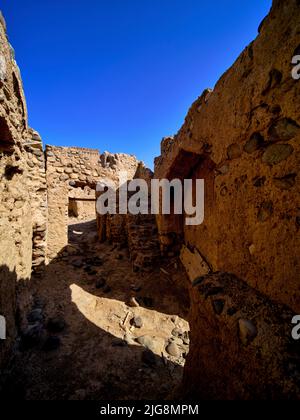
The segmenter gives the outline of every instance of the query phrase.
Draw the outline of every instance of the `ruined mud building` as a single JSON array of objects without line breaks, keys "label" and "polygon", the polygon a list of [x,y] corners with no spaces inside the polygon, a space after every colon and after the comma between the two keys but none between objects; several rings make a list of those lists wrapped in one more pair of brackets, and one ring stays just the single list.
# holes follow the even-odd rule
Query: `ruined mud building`
[{"label": "ruined mud building", "polygon": [[[300,313],[299,272],[299,255],[300,205],[299,198],[300,84],[291,77],[291,58],[300,53],[300,6],[297,0],[274,0],[271,12],[261,25],[257,39],[246,48],[234,64],[221,78],[213,90],[206,90],[192,106],[177,136],[164,139],[161,146],[161,156],[155,160],[155,178],[204,178],[206,187],[205,222],[200,226],[186,226],[182,215],[158,215],[157,221],[127,216],[104,217],[97,219],[100,240],[132,241],[131,250],[133,261],[140,257],[135,250],[141,246],[140,235],[148,235],[148,261],[151,265],[151,255],[178,253],[190,279],[191,315],[191,350],[186,364],[183,392],[190,395],[211,398],[300,397],[300,363],[299,346],[291,340],[291,320],[294,313]],[[7,39],[5,23],[1,15],[0,25],[0,311],[7,319],[8,340],[0,343],[0,362],[7,362],[17,332],[16,317],[17,306],[16,289],[18,282],[30,287],[31,272],[59,255],[68,242],[67,233],[68,214],[84,217],[94,215],[95,183],[105,175],[115,178],[120,169],[128,169],[134,178],[140,163],[134,158],[123,155],[103,155],[88,149],[47,147],[44,152],[39,134],[28,127],[26,105],[19,70],[11,47]]]}]

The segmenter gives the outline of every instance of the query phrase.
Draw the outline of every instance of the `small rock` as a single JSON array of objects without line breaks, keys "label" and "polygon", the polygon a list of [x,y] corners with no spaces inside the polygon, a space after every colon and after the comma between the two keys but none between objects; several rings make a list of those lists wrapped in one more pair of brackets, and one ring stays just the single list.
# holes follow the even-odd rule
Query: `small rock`
[{"label": "small rock", "polygon": [[46,340],[43,346],[43,350],[47,352],[54,351],[58,349],[61,343],[61,341],[59,337],[53,336],[49,336]]},{"label": "small rock", "polygon": [[272,216],[273,212],[273,202],[271,201],[266,202],[262,203],[261,207],[258,213],[258,219],[260,222],[264,222],[266,221]]},{"label": "small rock", "polygon": [[183,331],[182,330],[178,328],[174,328],[171,333],[173,335],[171,336],[178,337],[179,337],[183,335]]},{"label": "small rock", "polygon": [[47,329],[52,333],[59,333],[63,331],[65,329],[66,325],[65,320],[61,317],[55,317],[57,318],[52,318],[48,320],[47,325]]},{"label": "small rock", "polygon": [[251,154],[261,148],[264,143],[264,139],[262,135],[261,134],[257,132],[258,133],[254,133],[247,142],[244,147],[244,151],[249,154]]},{"label": "small rock", "polygon": [[145,336],[137,337],[136,342],[140,344],[149,350],[151,350],[153,353],[160,354],[162,349],[160,344],[156,339],[155,337],[147,336],[147,335]]},{"label": "small rock", "polygon": [[292,139],[297,136],[300,132],[300,128],[298,124],[296,122],[289,118],[284,118],[271,125],[271,126],[268,133],[269,135],[269,141],[275,142],[280,141],[288,141]]},{"label": "small rock", "polygon": [[247,346],[249,344],[256,338],[258,333],[256,327],[251,320],[241,319],[239,321],[239,336],[242,343]]},{"label": "small rock", "polygon": [[220,193],[222,197],[225,197],[228,193],[228,189],[225,185],[221,190]]},{"label": "small rock", "polygon": [[223,165],[217,169],[218,173],[222,175],[226,175],[229,171],[230,168],[228,164],[225,164]]},{"label": "small rock", "polygon": [[190,339],[188,338],[184,338],[183,340],[183,344],[189,346],[190,343]]},{"label": "small rock", "polygon": [[274,185],[278,188],[282,190],[288,190],[292,188],[295,184],[297,175],[295,174],[289,174],[284,177],[280,178],[274,178]]},{"label": "small rock", "polygon": [[131,325],[132,325],[136,328],[142,328],[143,326],[143,321],[141,317],[137,316],[138,317],[134,317],[131,321]]},{"label": "small rock", "polygon": [[189,341],[189,332],[187,331],[185,331],[183,335],[183,341],[186,341],[184,340]]},{"label": "small rock", "polygon": [[173,357],[177,357],[176,358],[180,357],[181,353],[178,347],[175,343],[174,344],[173,342],[169,344],[166,348],[167,353]]},{"label": "small rock", "polygon": [[287,144],[271,144],[266,150],[262,158],[263,163],[265,163],[272,166],[272,165],[276,165],[285,160],[293,153],[294,149],[291,145]]},{"label": "small rock", "polygon": [[232,160],[235,159],[239,158],[242,154],[242,152],[241,148],[239,144],[233,144],[229,146],[227,150],[228,159]]},{"label": "small rock", "polygon": [[254,255],[256,250],[256,248],[254,244],[253,244],[249,247],[249,251],[250,255]]},{"label": "small rock", "polygon": [[33,310],[28,314],[27,318],[28,322],[33,323],[39,322],[43,321],[43,313],[42,309],[38,308]]},{"label": "small rock", "polygon": [[171,337],[170,340],[171,342],[176,344],[178,346],[182,346],[184,343],[182,338],[175,337]]}]

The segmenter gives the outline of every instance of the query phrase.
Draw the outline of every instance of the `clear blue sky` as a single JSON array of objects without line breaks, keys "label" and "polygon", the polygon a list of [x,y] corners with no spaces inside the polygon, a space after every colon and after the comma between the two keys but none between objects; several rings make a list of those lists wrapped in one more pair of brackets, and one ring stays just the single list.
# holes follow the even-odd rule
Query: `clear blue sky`
[{"label": "clear blue sky", "polygon": [[0,6],[7,20],[9,37],[16,51],[17,60],[21,69],[28,105],[30,125],[41,133],[44,143],[68,146],[80,146],[133,154],[152,167],[154,157],[158,155],[161,138],[176,133],[182,124],[189,107],[205,88],[212,87],[223,73],[235,60],[248,43],[256,37],[259,24],[271,7],[271,0],[205,0],[0,0]]}]

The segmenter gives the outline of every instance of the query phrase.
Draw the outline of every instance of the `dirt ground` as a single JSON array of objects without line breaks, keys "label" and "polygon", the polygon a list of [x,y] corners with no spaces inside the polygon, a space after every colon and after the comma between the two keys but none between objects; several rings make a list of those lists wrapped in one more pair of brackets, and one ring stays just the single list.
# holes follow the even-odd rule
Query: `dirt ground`
[{"label": "dirt ground", "polygon": [[100,244],[95,234],[96,225],[94,220],[69,225],[69,244],[61,259],[53,262],[46,267],[44,274],[31,280],[31,307],[27,310],[16,346],[14,358],[5,376],[4,397],[25,400],[56,400],[88,400],[166,399],[174,397],[181,382],[185,360],[189,346],[187,314],[189,305],[188,292],[181,286],[186,280],[179,262],[174,259],[159,263],[152,271],[144,273],[132,271],[128,249],[106,243]]}]

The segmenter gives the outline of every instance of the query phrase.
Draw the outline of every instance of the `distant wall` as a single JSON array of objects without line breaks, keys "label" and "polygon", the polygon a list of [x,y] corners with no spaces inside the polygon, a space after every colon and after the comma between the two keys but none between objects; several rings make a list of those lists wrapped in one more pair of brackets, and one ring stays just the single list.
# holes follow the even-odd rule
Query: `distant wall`
[{"label": "distant wall", "polygon": [[101,155],[98,150],[85,148],[46,146],[46,163],[48,206],[48,242],[47,247],[49,259],[55,258],[68,243],[68,218],[76,216],[80,219],[96,217],[96,202],[95,191],[97,183],[101,180],[107,178],[117,183],[118,181],[118,175],[121,170],[127,170],[130,177],[134,174],[139,163],[135,157],[123,154],[115,154],[105,153]]},{"label": "distant wall", "polygon": [[[153,175],[152,171],[145,167],[142,161],[136,169],[133,179],[143,180],[147,182],[149,189],[149,214],[139,214],[135,215],[129,214],[119,214],[119,190],[116,188],[117,208],[117,214],[107,214],[103,215],[97,214],[97,218],[98,234],[101,241],[107,240],[115,244],[124,245],[128,246],[133,269],[135,271],[146,271],[153,268],[160,256],[157,228],[155,216],[151,214],[150,210],[151,206],[150,186]],[[127,196],[128,200],[136,193],[134,192],[128,192]],[[97,192],[96,194],[97,198],[103,193]]]}]

